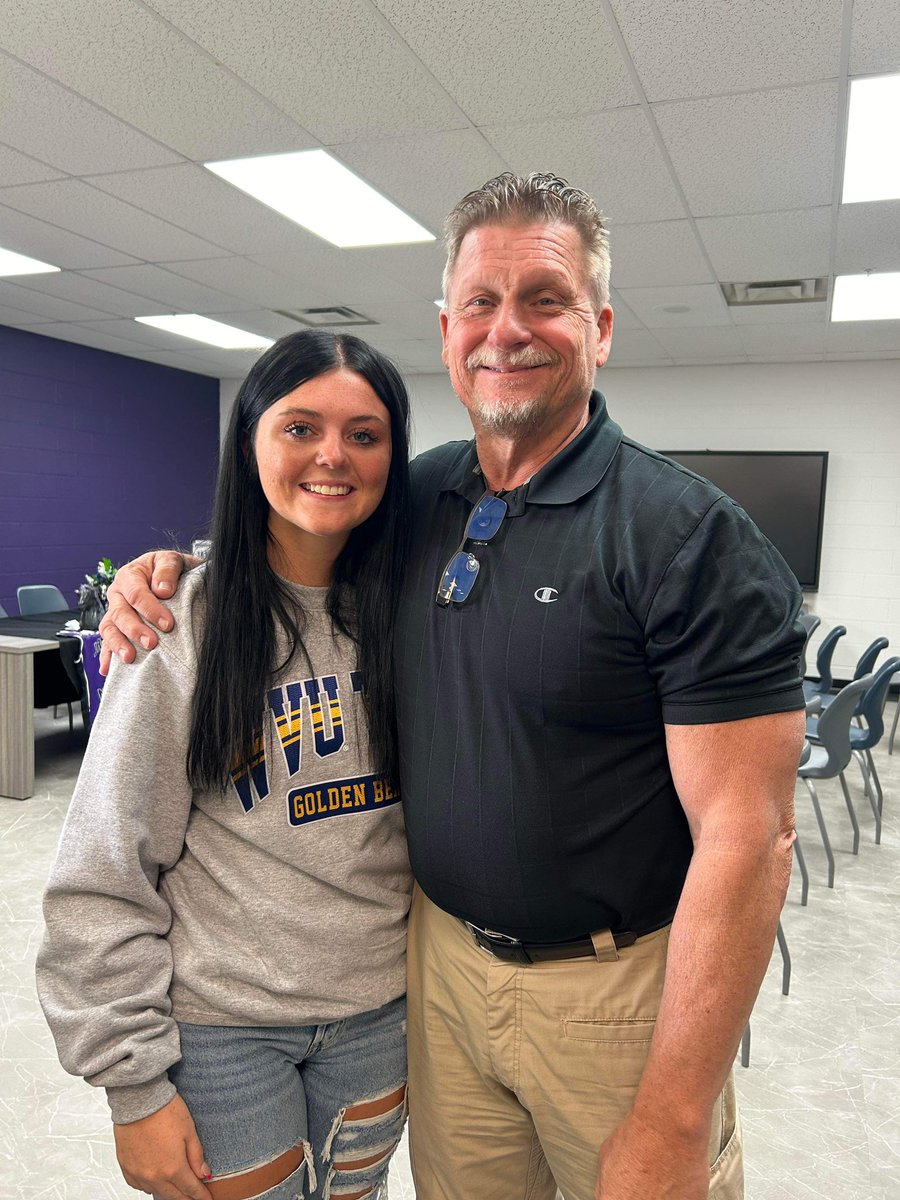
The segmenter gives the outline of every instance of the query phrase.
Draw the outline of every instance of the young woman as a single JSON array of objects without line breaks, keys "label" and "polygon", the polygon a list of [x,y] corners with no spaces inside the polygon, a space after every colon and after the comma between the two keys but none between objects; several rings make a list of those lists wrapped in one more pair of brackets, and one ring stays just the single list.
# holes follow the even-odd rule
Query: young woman
[{"label": "young woman", "polygon": [[45,899],[47,930],[38,961],[39,994],[65,1069],[107,1089],[120,1165],[129,1184],[165,1200],[294,1200],[296,1196],[356,1200],[379,1195],[405,1118],[405,924],[411,886],[398,793],[392,704],[391,621],[408,523],[408,399],[398,374],[386,359],[357,338],[316,331],[289,335],[260,358],[241,387],[224,443],[209,562],[186,577],[173,603],[176,630],[133,668],[112,668],[76,788]]}]

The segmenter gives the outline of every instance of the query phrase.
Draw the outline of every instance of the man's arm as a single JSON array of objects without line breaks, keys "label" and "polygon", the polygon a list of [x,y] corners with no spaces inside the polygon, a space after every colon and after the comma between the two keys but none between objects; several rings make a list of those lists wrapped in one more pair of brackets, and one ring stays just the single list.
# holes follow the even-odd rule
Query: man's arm
[{"label": "man's arm", "polygon": [[695,849],[670,936],[665,983],[651,1049],[631,1113],[602,1146],[596,1196],[602,1200],[707,1200],[709,1181],[707,1149],[714,1104],[724,1085],[771,954],[777,924],[789,883],[794,832],[793,794],[806,717],[800,711],[708,725],[666,725],[667,749],[673,778],[691,829]]},{"label": "man's arm", "polygon": [[150,551],[120,568],[108,591],[108,610],[98,627],[102,637],[100,674],[107,675],[112,654],[116,654],[127,664],[135,658],[135,644],[139,643],[147,650],[153,649],[159,642],[153,626],[166,633],[174,627],[174,621],[168,609],[156,597],[170,598],[175,592],[180,577],[184,570],[199,565],[200,559],[175,551]]}]

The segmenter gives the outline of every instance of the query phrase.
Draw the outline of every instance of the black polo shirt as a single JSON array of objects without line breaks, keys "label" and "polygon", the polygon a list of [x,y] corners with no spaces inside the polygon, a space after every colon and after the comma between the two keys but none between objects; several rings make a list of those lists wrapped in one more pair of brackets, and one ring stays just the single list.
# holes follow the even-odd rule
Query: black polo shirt
[{"label": "black polo shirt", "polygon": [[524,486],[506,495],[510,512],[492,542],[472,548],[482,566],[470,598],[463,605],[437,606],[436,586],[484,489],[473,443],[452,443],[421,455],[413,464],[415,512],[411,563],[400,604],[396,638],[402,790],[413,872],[426,894],[448,913],[526,940],[554,941],[605,928],[646,933],[672,919],[693,847],[667,763],[663,724],[711,723],[803,708],[798,666],[804,633],[795,622],[801,600],[798,584],[780,556],[737,505],[704,479],[624,437],[595,391],[590,421],[577,437]]}]

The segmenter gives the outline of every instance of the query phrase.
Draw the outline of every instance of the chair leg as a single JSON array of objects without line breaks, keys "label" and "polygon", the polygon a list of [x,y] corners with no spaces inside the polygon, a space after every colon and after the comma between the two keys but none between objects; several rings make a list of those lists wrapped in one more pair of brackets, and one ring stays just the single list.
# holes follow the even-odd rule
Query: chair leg
[{"label": "chair leg", "polygon": [[782,994],[786,996],[789,995],[790,982],[791,976],[791,960],[781,921],[779,920],[776,932],[776,936],[783,962],[782,987]]},{"label": "chair leg", "polygon": [[828,862],[828,887],[833,889],[835,878],[835,862],[833,852],[816,791],[812,783],[809,779],[804,778],[804,782],[809,790],[820,833]]},{"label": "chair leg", "polygon": [[898,718],[900,718],[900,696],[898,698],[895,710],[895,714],[892,725],[889,741],[888,753],[892,755],[893,753],[894,742],[898,724]]},{"label": "chair leg", "polygon": [[749,1021],[741,1038],[741,1065],[746,1068],[749,1067],[750,1059],[750,1051],[751,1031]]},{"label": "chair leg", "polygon": [[67,703],[68,714],[69,726],[69,730],[70,736],[73,732],[73,711],[71,703]]},{"label": "chair leg", "polygon": [[880,844],[881,838],[883,811],[884,794],[871,752],[870,750],[866,750],[865,755],[868,763],[870,778],[874,781],[877,791],[878,798],[876,820],[876,844]]},{"label": "chair leg", "polygon": [[[856,749],[853,754],[860,768],[864,784],[865,793],[873,813],[875,821],[875,843],[880,845],[881,837],[881,807],[872,786],[872,779],[870,769],[871,756]],[[877,787],[880,794],[880,781]],[[874,765],[872,761],[871,766],[874,771]]]},{"label": "chair leg", "polygon": [[54,704],[53,711],[53,720],[57,719],[58,711],[58,706]]},{"label": "chair leg", "polygon": [[808,902],[809,882],[809,876],[801,846],[799,836],[796,836],[793,846],[794,852],[801,875],[802,886],[801,895],[801,906],[807,906]]},{"label": "chair leg", "polygon": [[852,854],[858,855],[859,849],[860,831],[858,822],[846,782],[844,771],[840,771],[839,777],[845,801],[853,828],[854,837]]}]

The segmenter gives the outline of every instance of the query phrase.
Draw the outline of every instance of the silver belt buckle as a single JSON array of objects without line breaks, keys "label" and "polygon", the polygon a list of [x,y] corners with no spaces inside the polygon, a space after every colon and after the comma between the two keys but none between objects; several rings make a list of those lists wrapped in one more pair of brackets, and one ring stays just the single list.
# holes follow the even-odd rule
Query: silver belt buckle
[{"label": "silver belt buckle", "polygon": [[490,953],[490,950],[480,944],[478,940],[479,934],[488,939],[492,939],[510,946],[521,946],[521,940],[499,932],[476,926],[470,922],[466,921],[465,923],[477,944],[483,949]]}]

